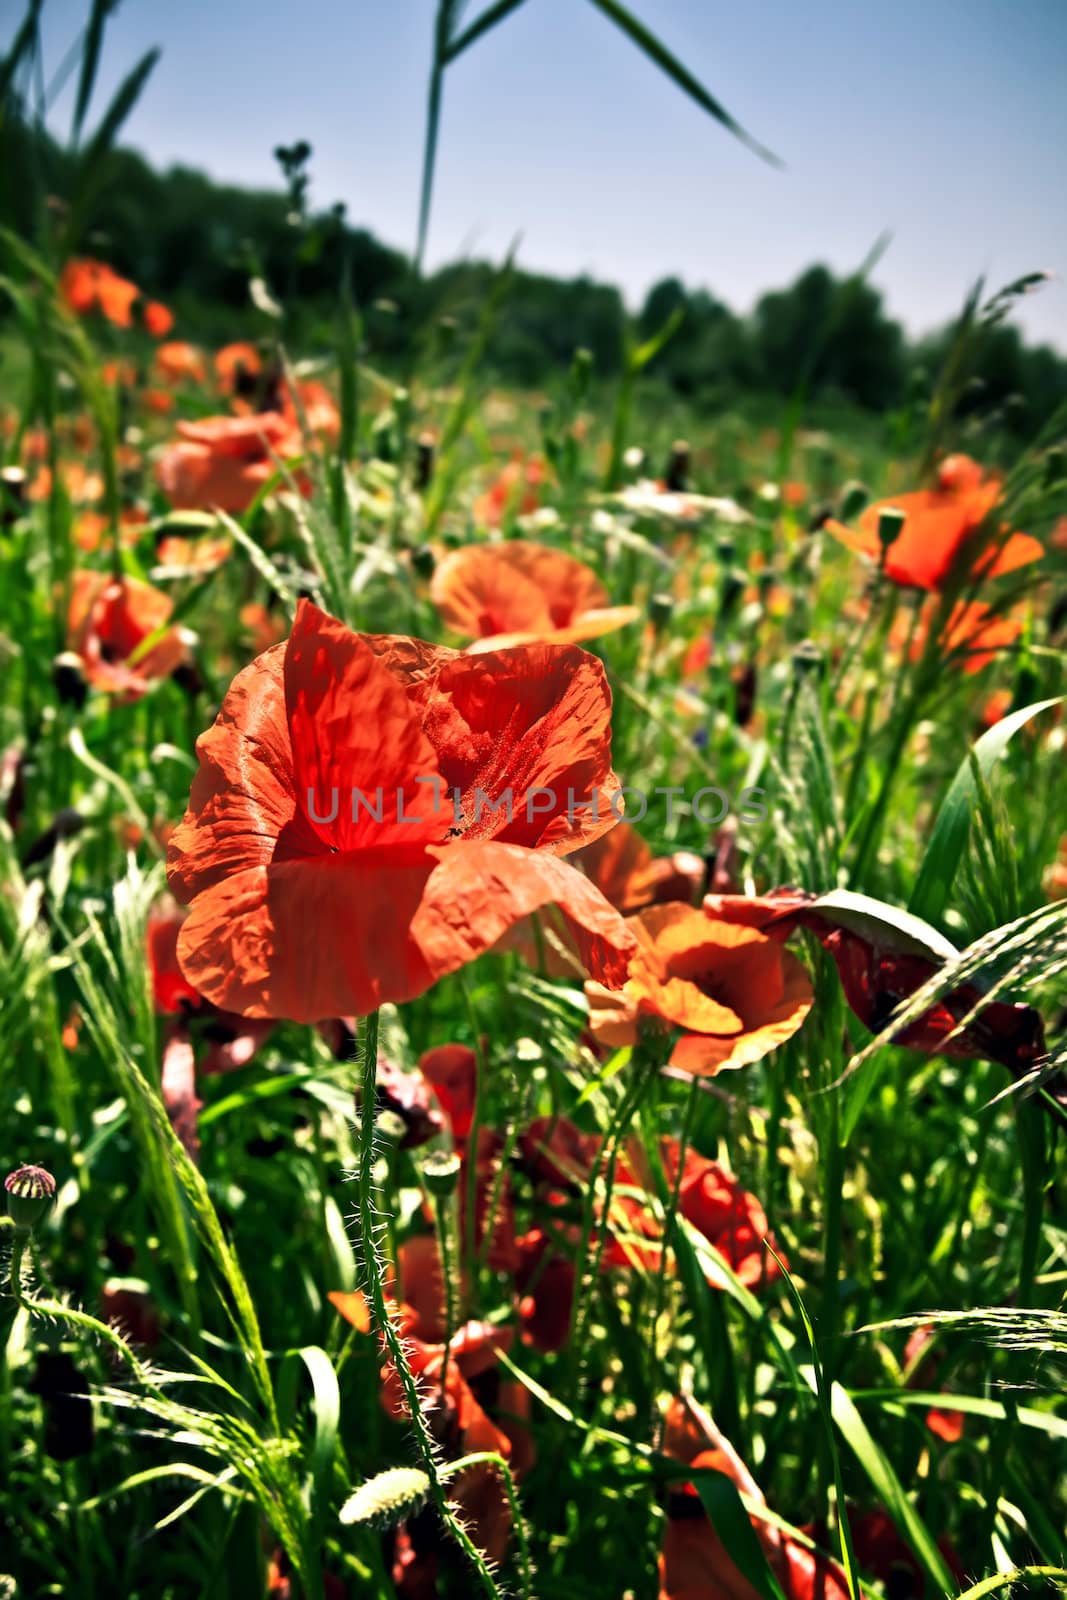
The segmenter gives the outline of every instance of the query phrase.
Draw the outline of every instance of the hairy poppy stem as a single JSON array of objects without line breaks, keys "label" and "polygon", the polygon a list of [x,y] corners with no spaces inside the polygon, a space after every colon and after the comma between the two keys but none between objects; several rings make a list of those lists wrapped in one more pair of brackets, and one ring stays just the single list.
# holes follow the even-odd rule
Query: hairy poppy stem
[{"label": "hairy poppy stem", "polygon": [[362,1066],[360,1135],[358,1177],[358,1208],[364,1260],[364,1272],[369,1293],[374,1324],[387,1349],[402,1388],[421,1461],[430,1482],[431,1494],[440,1516],[478,1574],[482,1592],[492,1600],[500,1600],[498,1590],[481,1551],[474,1544],[446,1496],[436,1458],[434,1443],[424,1414],[417,1381],[409,1363],[399,1331],[390,1317],[384,1286],[384,1269],[375,1238],[376,1222],[381,1213],[374,1174],[375,1156],[375,1108],[379,1018],[376,1010],[365,1017],[361,1028]]}]

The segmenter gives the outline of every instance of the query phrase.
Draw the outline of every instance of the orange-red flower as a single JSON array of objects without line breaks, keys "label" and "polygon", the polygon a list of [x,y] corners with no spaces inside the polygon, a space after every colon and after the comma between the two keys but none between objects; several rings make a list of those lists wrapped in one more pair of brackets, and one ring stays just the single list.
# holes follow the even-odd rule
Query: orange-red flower
[{"label": "orange-red flower", "polygon": [[1030,535],[998,529],[989,521],[1003,494],[1000,481],[964,455],[947,457],[939,469],[937,486],[873,503],[864,510],[853,529],[831,519],[824,526],[849,548],[876,560],[880,559],[879,521],[883,511],[896,508],[906,516],[900,534],[887,551],[884,569],[887,577],[897,584],[939,591],[956,572],[957,563],[965,554],[969,570],[976,576],[1000,576],[1041,558],[1043,546]]},{"label": "orange-red flower", "polygon": [[528,514],[536,510],[540,503],[540,488],[545,478],[545,464],[541,456],[533,455],[524,460],[517,454],[494,478],[487,489],[476,500],[473,507],[474,520],[481,526],[496,527],[500,525],[509,509],[514,509],[520,514]]},{"label": "orange-red flower", "polygon": [[172,674],[185,657],[185,646],[177,629],[169,628],[145,649],[146,641],[169,622],[174,603],[164,593],[133,577],[112,578],[100,572],[80,571],[74,573],[68,617],[68,647],[81,657],[88,682],[103,691],[132,699],[143,696],[152,682]]},{"label": "orange-red flower", "polygon": [[636,606],[610,607],[607,593],[591,569],[568,554],[529,541],[511,540],[499,543],[467,546],[450,553],[436,566],[431,583],[431,597],[446,624],[456,632],[474,638],[472,649],[497,649],[538,638],[571,644],[611,632],[637,619],[639,612]]},{"label": "orange-red flower", "polygon": [[[760,930],[776,942],[784,941],[800,926],[817,936],[836,964],[846,1000],[853,1012],[873,1033],[884,1029],[895,1010],[933,977],[954,948],[945,940],[941,961],[919,953],[906,934],[897,937],[886,922],[878,932],[868,916],[866,925],[839,908],[821,904],[818,896],[802,890],[782,888],[760,897],[709,894],[704,903],[709,915],[750,930]],[[1017,1075],[1028,1072],[1046,1050],[1041,1015],[1030,1005],[993,1000],[962,1031],[958,1025],[982,1002],[982,993],[974,984],[963,984],[950,991],[895,1037],[899,1045],[927,1053],[999,1062]]]},{"label": "orange-red flower", "polygon": [[254,377],[262,371],[262,360],[256,346],[246,342],[234,342],[223,347],[216,352],[214,359],[214,366],[222,388],[227,392],[233,392],[241,376]]},{"label": "orange-red flower", "polygon": [[173,383],[185,382],[202,383],[206,375],[203,355],[194,345],[186,341],[176,340],[162,343],[156,349],[154,363],[156,370],[165,381]]},{"label": "orange-red flower", "polygon": [[278,462],[301,452],[301,441],[289,422],[278,413],[270,412],[246,417],[217,417],[177,423],[178,439],[162,454],[157,467],[158,482],[176,510],[219,509],[232,513],[243,513],[278,469]]},{"label": "orange-red flower", "polygon": [[998,652],[1014,644],[1021,632],[1022,622],[1015,616],[998,615],[981,601],[959,602],[954,606],[941,633],[940,644],[945,656],[959,658],[966,674],[976,673],[993,660]]},{"label": "orange-red flower", "polygon": [[638,941],[623,992],[613,995],[595,983],[587,986],[593,1035],[612,1047],[635,1043],[640,1017],[653,1016],[684,1030],[671,1055],[671,1065],[684,1072],[708,1076],[755,1062],[791,1037],[803,1023],[812,1003],[812,988],[802,964],[778,943],[753,928],[742,927],[689,906],[676,903],[649,907],[627,921]]},{"label": "orange-red flower", "polygon": [[[610,697],[601,663],[574,647],[539,645],[474,658],[406,637],[357,635],[303,600],[289,640],[258,658],[233,681],[215,725],[199,741],[200,768],[185,818],[169,844],[170,882],[179,899],[193,903],[178,944],[183,969],[194,987],[227,1010],[303,1021],[366,1013],[384,1002],[409,1000],[494,945],[510,925],[545,904],[559,904],[594,975],[621,982],[634,936],[584,876],[559,858],[611,826]],[[597,792],[597,815],[583,809]]]},{"label": "orange-red flower", "polygon": [[144,305],[142,314],[145,327],[149,334],[155,338],[163,338],[173,329],[175,318],[169,308],[159,301],[149,301]]},{"label": "orange-red flower", "polygon": [[[758,1600],[758,1592],[739,1570],[703,1510],[693,1484],[680,1483],[671,1497],[660,1561],[660,1600]],[[765,1498],[746,1466],[707,1412],[690,1398],[672,1400],[665,1419],[663,1452],[696,1469],[711,1469],[725,1474],[750,1501],[765,1506]],[[850,1592],[844,1572],[829,1556],[811,1549],[755,1513],[751,1524],[787,1600],[848,1600]]]},{"label": "orange-red flower", "polygon": [[59,283],[60,293],[70,309],[79,315],[86,315],[98,311],[114,324],[125,328],[131,326],[133,307],[140,297],[140,291],[136,285],[120,276],[109,265],[87,258],[69,260],[60,275]]}]

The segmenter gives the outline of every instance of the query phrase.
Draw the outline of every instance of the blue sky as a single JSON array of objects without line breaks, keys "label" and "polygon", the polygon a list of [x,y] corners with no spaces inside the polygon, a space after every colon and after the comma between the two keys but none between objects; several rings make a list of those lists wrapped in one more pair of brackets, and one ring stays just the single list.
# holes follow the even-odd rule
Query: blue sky
[{"label": "blue sky", "polygon": [[[817,258],[843,272],[856,268],[886,228],[894,241],[874,275],[892,313],[918,332],[952,317],[974,277],[985,275],[990,289],[1035,267],[1054,271],[1058,280],[1026,302],[1018,318],[1029,337],[1067,347],[1067,0],[663,0],[629,0],[635,10],[754,135],[785,159],[786,171],[769,169],[682,96],[587,0],[527,0],[448,71],[428,264],[470,253],[500,258],[519,234],[521,264],[568,275],[586,271],[618,283],[634,304],[655,279],[674,272],[745,312],[765,288],[781,286]],[[275,185],[274,145],[304,137],[313,145],[313,202],[347,201],[350,218],[408,250],[414,240],[434,0],[177,0],[124,0],[110,27],[97,105],[144,49],[159,43],[164,57],[126,129],[126,139],[159,163],[182,160],[228,180]],[[83,22],[87,4],[45,0],[48,64],[54,69]],[[69,92],[56,107],[57,127],[69,120]],[[470,17],[488,0],[468,0]]]}]

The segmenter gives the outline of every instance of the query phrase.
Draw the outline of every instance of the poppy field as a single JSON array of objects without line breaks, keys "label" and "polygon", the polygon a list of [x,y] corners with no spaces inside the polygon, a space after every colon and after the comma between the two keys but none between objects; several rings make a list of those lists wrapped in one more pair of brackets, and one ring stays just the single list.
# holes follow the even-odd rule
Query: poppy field
[{"label": "poppy field", "polygon": [[[499,383],[486,358],[514,276],[504,262],[469,320],[438,319],[395,355],[351,265],[339,274],[325,337],[308,338],[283,284],[253,274],[231,339],[211,338],[144,273],[115,266],[90,224],[122,122],[148,81],[143,62],[101,111],[93,92],[108,5],[96,4],[75,58],[77,140],[62,194],[38,182],[49,151],[31,113],[40,47],[35,4],[0,54],[0,146],[24,219],[0,232],[0,1104],[7,1213],[0,1224],[0,1595],[416,1600],[909,1600],[1067,1594],[1067,695],[1067,403],[1017,425],[968,403],[982,353],[1041,275],[968,297],[927,385],[884,414],[818,406],[803,384],[774,410],[703,408],[657,387],[655,361],[686,329],[674,312],[647,338],[629,329],[617,372],[579,346],[535,388]],[[602,11],[729,134],[747,135],[625,7]],[[443,0],[434,81],[480,34]],[[432,92],[418,249],[405,269],[418,278],[433,188],[436,102]],[[297,220],[305,155],[280,151]]]}]

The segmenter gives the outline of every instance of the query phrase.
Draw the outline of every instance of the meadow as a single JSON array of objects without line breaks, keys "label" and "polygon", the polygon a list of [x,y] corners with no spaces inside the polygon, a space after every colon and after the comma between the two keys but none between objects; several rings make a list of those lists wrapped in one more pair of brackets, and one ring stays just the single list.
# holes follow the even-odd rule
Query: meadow
[{"label": "meadow", "polygon": [[[92,95],[109,7],[95,4],[75,58],[76,131],[58,195],[38,183],[51,146],[34,116],[39,6],[4,45],[0,262],[0,1103],[8,1208],[0,1236],[0,1593],[5,1596],[598,1600],[892,1600],[1067,1594],[1067,1165],[1067,721],[1067,407],[976,402],[976,376],[1038,276],[972,293],[926,375],[874,410],[816,376],[864,281],[834,286],[784,396],[742,386],[702,403],[665,363],[686,341],[685,307],[626,325],[612,363],[575,342],[532,383],[505,383],[489,357],[517,278],[500,264],[467,320],[425,314],[404,342],[345,256],[314,336],[279,276],[248,270],[230,338],[220,305],[180,304],[91,244],[124,117],[151,82],[142,62],[102,111]],[[604,12],[730,131],[730,116],[613,0]],[[443,0],[435,81],[480,35]],[[306,157],[286,151],[294,262],[315,231],[300,209]],[[436,135],[433,86],[419,247],[403,268],[418,295]]]}]

